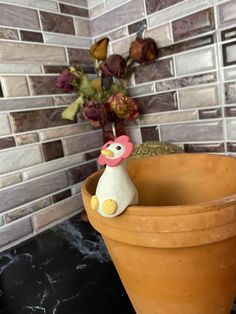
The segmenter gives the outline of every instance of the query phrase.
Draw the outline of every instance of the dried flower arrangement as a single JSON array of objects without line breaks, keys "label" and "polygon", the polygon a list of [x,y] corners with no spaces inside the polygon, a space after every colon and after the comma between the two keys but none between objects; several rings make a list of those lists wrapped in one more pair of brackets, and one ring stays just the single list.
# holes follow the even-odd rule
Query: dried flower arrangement
[{"label": "dried flower arrangement", "polygon": [[[131,43],[128,57],[124,57],[118,54],[113,54],[107,56],[109,42],[109,38],[105,37],[92,45],[89,52],[97,77],[92,79],[81,69],[77,66],[72,66],[62,72],[56,81],[56,86],[60,88],[65,92],[77,92],[78,96],[73,103],[68,106],[62,113],[62,119],[74,120],[78,113],[94,127],[102,127],[107,133],[104,140],[108,140],[115,136],[106,127],[110,122],[118,126],[121,122],[125,120],[133,120],[137,118],[138,114],[137,105],[133,99],[126,95],[126,91],[124,85],[125,80],[131,75],[134,63],[142,63],[151,61],[157,58],[157,46],[155,41],[150,38],[142,38],[138,37]],[[117,127],[115,137],[124,133],[124,128]]]}]

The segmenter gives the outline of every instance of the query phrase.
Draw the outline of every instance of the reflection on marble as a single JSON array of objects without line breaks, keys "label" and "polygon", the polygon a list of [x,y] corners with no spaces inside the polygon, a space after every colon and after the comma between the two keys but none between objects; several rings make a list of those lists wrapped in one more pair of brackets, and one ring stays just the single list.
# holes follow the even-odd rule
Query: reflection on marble
[{"label": "reflection on marble", "polygon": [[35,313],[39,314],[47,313],[56,314],[75,313],[75,309],[79,310],[79,314],[89,314],[93,313],[100,314],[134,314],[134,311],[112,263],[100,235],[97,234],[91,226],[80,221],[78,216],[51,229],[25,243],[5,252],[0,255],[0,273],[1,277],[0,286],[0,314],[14,314],[18,313],[31,314]]}]

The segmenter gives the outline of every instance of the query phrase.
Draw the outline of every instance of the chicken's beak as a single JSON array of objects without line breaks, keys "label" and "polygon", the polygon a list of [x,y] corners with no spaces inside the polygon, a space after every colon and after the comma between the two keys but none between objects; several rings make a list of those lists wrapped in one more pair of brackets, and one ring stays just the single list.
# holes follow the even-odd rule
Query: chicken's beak
[{"label": "chicken's beak", "polygon": [[106,150],[101,150],[101,154],[106,157],[114,157],[114,153],[110,150],[108,149],[104,149]]}]

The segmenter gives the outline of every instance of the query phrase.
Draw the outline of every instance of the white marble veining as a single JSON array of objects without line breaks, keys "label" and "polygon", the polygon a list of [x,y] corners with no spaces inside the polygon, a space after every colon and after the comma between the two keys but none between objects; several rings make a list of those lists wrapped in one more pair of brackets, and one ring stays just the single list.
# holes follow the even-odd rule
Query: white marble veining
[{"label": "white marble veining", "polygon": [[5,113],[1,113],[0,116],[0,136],[8,135],[12,133],[11,130],[10,124],[9,122],[8,115]]},{"label": "white marble veining", "polygon": [[3,151],[0,152],[0,174],[2,174],[24,168],[43,162],[43,160],[40,147],[39,145],[29,145],[31,146],[22,147],[9,150]]},{"label": "white marble veining", "polygon": [[179,55],[175,56],[176,65],[176,69],[177,75],[183,75],[200,72],[210,70],[215,68],[216,63],[215,56],[215,52],[213,47],[209,47],[207,48],[201,49],[196,51],[192,51]]},{"label": "white marble veining", "polygon": [[217,106],[218,104],[218,92],[217,85],[212,85],[210,86],[199,87],[193,88],[181,89],[178,91],[179,95],[179,99],[180,107],[183,109],[194,108],[212,106]]},{"label": "white marble veining", "polygon": [[81,162],[83,162],[84,158],[82,154],[78,154],[70,156],[69,156],[65,158],[61,158],[57,160],[55,160],[39,165],[36,166],[32,168],[22,171],[22,176],[23,180],[27,180],[49,173],[65,168],[77,165]]},{"label": "white marble veining", "polygon": [[86,48],[90,48],[91,43],[92,45],[92,40],[88,38],[81,38],[74,36],[67,36],[59,35],[51,33],[45,33],[44,38],[45,38],[45,42],[49,44],[63,45],[70,46]]}]

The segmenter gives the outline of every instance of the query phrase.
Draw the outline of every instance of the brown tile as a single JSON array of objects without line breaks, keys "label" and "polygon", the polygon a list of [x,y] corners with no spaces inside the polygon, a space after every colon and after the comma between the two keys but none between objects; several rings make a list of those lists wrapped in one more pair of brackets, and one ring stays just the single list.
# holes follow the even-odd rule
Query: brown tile
[{"label": "brown tile", "polygon": [[199,110],[199,119],[210,119],[221,118],[222,116],[222,112],[221,108],[213,108],[211,109],[205,109]]},{"label": "brown tile", "polygon": [[102,132],[100,129],[99,131],[95,131],[87,134],[82,134],[75,136],[64,138],[62,139],[64,151],[64,153],[66,156],[75,154],[98,148],[100,148],[103,144],[103,139]]},{"label": "brown tile", "polygon": [[236,38],[236,27],[235,27],[228,29],[221,32],[221,35],[222,41],[231,39]]},{"label": "brown tile", "polygon": [[0,149],[4,149],[8,148],[13,147],[16,145],[15,142],[15,141],[14,137],[4,137],[6,138],[1,138],[0,141]]},{"label": "brown tile", "polygon": [[42,33],[38,32],[25,31],[21,30],[20,31],[21,39],[22,41],[39,42],[43,42],[43,38]]},{"label": "brown tile", "polygon": [[225,107],[225,116],[228,117],[235,117],[236,115],[236,106],[232,106],[228,107],[229,106]]},{"label": "brown tile", "polygon": [[54,74],[60,74],[64,71],[62,70],[68,69],[68,66],[56,65],[47,65],[43,66],[43,68],[45,73]]},{"label": "brown tile", "polygon": [[135,80],[137,84],[150,81],[156,80],[160,80],[165,78],[172,77],[174,76],[173,69],[173,62],[172,58],[167,58],[169,59],[161,60],[156,60],[152,62],[136,67],[134,71]]},{"label": "brown tile", "polygon": [[202,143],[198,143],[200,144],[185,144],[184,147],[185,152],[192,153],[205,153],[203,152],[210,153],[217,153],[224,152],[224,144],[222,143],[206,143],[208,144]]},{"label": "brown tile", "polygon": [[234,142],[230,142],[228,143],[227,144],[227,151],[230,152],[234,152],[235,154],[236,150],[236,143]]},{"label": "brown tile", "polygon": [[236,103],[236,82],[231,82],[229,83],[225,83],[225,103],[227,104],[231,104]]},{"label": "brown tile", "polygon": [[2,247],[13,242],[17,240],[19,241],[22,238],[28,235],[32,234],[33,230],[32,223],[30,218],[26,218],[21,220],[16,224],[10,224],[0,228],[0,247]]},{"label": "brown tile", "polygon": [[204,10],[187,16],[172,22],[174,40],[177,41],[182,39],[187,38],[215,29],[214,16],[213,8],[209,8],[209,9]]},{"label": "brown tile", "polygon": [[68,51],[69,63],[72,64],[77,64],[87,73],[95,73],[94,67],[91,61],[89,54],[89,50],[87,49],[68,48],[67,51]]},{"label": "brown tile", "polygon": [[217,76],[216,77],[216,72],[210,72],[212,73],[208,73],[191,76],[182,77],[177,79],[172,79],[160,81],[156,83],[156,89],[159,93],[159,91],[163,91],[171,89],[177,89],[183,87],[193,86],[195,85],[206,84],[216,82]]},{"label": "brown tile", "polygon": [[56,140],[58,141],[47,142],[49,143],[43,143],[42,146],[44,157],[46,162],[47,161],[48,161],[64,157],[64,154],[62,146],[61,140]]},{"label": "brown tile", "polygon": [[13,211],[7,212],[9,213],[4,214],[4,216],[6,223],[9,223],[26,216],[30,214],[48,206],[52,204],[50,196],[45,198],[41,199],[34,202],[28,205],[25,205]]},{"label": "brown tile", "polygon": [[72,121],[66,120],[61,118],[61,114],[63,110],[62,108],[57,108],[53,109],[46,109],[29,111],[15,112],[11,112],[10,115],[12,123],[12,126],[15,133],[30,131],[37,129],[50,128],[57,126],[74,123]]},{"label": "brown tile", "polygon": [[170,55],[177,53],[183,52],[185,51],[194,49],[212,44],[215,42],[215,38],[214,35],[207,35],[209,36],[200,37],[182,42],[178,43],[165,47],[159,49],[159,57],[162,57]]},{"label": "brown tile", "polygon": [[140,114],[144,114],[158,112],[177,110],[176,98],[175,97],[176,93],[174,92],[166,92],[168,93],[163,93],[150,96],[145,96],[137,98],[135,100],[138,106],[138,109]]},{"label": "brown tile", "polygon": [[47,12],[42,12],[41,10],[40,15],[41,19],[44,32],[45,31],[67,34],[75,35],[75,31],[74,27],[73,18],[71,17],[61,15]]},{"label": "brown tile", "polygon": [[18,185],[0,190],[1,204],[0,212],[4,212],[8,210],[27,203],[47,195],[58,191],[58,190],[66,188],[68,186],[68,182],[67,175],[65,171],[61,171],[47,176],[45,176],[39,179],[32,180],[28,182]]},{"label": "brown tile", "polygon": [[19,40],[19,38],[17,30],[13,29],[6,28],[0,27],[0,39],[16,40]]},{"label": "brown tile", "polygon": [[56,87],[56,80],[57,76],[29,76],[29,83],[31,87],[32,93],[34,95],[46,95],[57,94],[61,94],[63,93],[62,89]]},{"label": "brown tile", "polygon": [[142,138],[142,142],[151,141],[157,141],[159,140],[159,136],[157,127],[142,127],[141,130]]},{"label": "brown tile", "polygon": [[85,17],[89,17],[88,10],[89,9],[81,8],[78,7],[62,4],[63,3],[59,3],[60,11],[63,13],[69,14],[71,15]]},{"label": "brown tile", "polygon": [[85,161],[88,161],[99,157],[101,151],[100,150],[97,150],[93,151],[85,153]]},{"label": "brown tile", "polygon": [[17,135],[15,136],[16,142],[16,143],[18,146],[30,144],[35,143],[39,141],[39,138],[37,133],[28,133],[26,134]]},{"label": "brown tile", "polygon": [[53,99],[52,97],[41,97],[37,98],[29,98],[9,99],[4,99],[0,100],[0,111],[17,110],[25,109],[29,109],[44,107],[49,107],[54,106]]},{"label": "brown tile", "polygon": [[41,211],[33,215],[32,219],[35,231],[36,231],[44,227],[49,224],[53,223],[67,216],[77,212],[82,206],[82,202],[80,194],[70,198],[68,198],[58,203],[52,205],[44,210]]},{"label": "brown tile", "polygon": [[139,21],[131,24],[129,25],[128,26],[128,30],[129,34],[137,33],[140,29],[140,26],[143,25],[147,25],[147,20],[145,19],[143,19]]},{"label": "brown tile", "polygon": [[52,196],[53,203],[56,203],[71,196],[71,191],[72,190],[68,189],[67,190],[57,193],[53,195]]},{"label": "brown tile", "polygon": [[222,45],[223,55],[223,62],[224,66],[228,66],[231,65],[236,64],[236,42],[229,42],[231,43],[224,44]]},{"label": "brown tile", "polygon": [[219,14],[220,25],[223,26],[235,24],[236,20],[236,5],[235,0],[231,0],[218,6]]},{"label": "brown tile", "polygon": [[72,185],[76,183],[80,182],[84,180],[90,175],[96,171],[97,171],[97,165],[95,161],[94,161],[69,169],[68,168],[68,172],[69,184]]},{"label": "brown tile", "polygon": [[101,34],[113,29],[118,28],[124,25],[143,18],[144,13],[144,9],[143,0],[132,0],[119,7],[112,10],[95,18],[90,21],[91,28],[91,32],[93,36],[98,36]]},{"label": "brown tile", "polygon": [[9,5],[5,4],[0,4],[0,25],[11,26],[17,27],[19,28],[32,29],[39,30],[40,26],[37,11],[31,9],[25,8],[18,6]]},{"label": "brown tile", "polygon": [[146,2],[147,14],[151,14],[155,12],[163,9],[176,4],[185,0],[146,0]]}]

